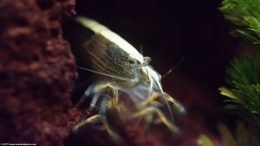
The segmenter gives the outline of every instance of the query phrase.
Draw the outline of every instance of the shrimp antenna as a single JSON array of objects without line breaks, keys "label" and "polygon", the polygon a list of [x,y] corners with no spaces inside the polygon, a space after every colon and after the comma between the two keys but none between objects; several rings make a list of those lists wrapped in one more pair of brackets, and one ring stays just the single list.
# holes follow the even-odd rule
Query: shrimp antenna
[{"label": "shrimp antenna", "polygon": [[186,58],[188,56],[186,55],[184,56],[171,68],[162,76],[162,80],[164,78],[174,71]]},{"label": "shrimp antenna", "polygon": [[128,81],[131,80],[131,79],[118,76],[109,74],[103,72],[99,72],[91,69],[79,66],[76,66],[77,69],[79,69],[90,72],[100,75],[112,78],[117,79],[124,81]]}]

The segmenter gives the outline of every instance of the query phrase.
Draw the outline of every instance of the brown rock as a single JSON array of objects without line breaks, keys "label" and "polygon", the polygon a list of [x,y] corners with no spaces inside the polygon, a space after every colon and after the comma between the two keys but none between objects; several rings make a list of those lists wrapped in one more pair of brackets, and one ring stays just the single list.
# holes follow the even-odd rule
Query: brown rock
[{"label": "brown rock", "polygon": [[75,14],[74,7],[74,0],[11,0],[4,0],[0,2],[0,114],[0,142],[21,143],[35,143],[38,145],[62,145],[63,138],[67,135],[69,130],[68,121],[68,109],[70,106],[70,96],[75,78],[75,62],[70,50],[68,43],[62,37],[61,23],[64,18]]}]

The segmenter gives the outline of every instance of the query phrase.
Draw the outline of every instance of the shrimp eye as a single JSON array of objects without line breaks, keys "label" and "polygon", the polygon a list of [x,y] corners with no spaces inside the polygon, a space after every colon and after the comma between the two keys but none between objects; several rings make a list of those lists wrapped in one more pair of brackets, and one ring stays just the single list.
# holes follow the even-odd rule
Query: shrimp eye
[{"label": "shrimp eye", "polygon": [[151,60],[151,58],[149,57],[144,57],[144,66],[146,66],[150,64]]},{"label": "shrimp eye", "polygon": [[131,64],[136,64],[136,60],[132,59],[130,59],[127,61]]},{"label": "shrimp eye", "polygon": [[141,62],[135,59],[129,59],[128,62],[129,64],[136,65],[141,65]]}]

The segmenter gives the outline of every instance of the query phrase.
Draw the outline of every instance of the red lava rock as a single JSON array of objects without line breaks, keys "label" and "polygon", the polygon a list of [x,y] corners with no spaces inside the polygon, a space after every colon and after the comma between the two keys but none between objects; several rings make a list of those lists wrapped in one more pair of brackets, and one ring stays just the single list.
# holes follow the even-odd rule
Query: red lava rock
[{"label": "red lava rock", "polygon": [[0,1],[0,142],[21,143],[35,143],[42,146],[47,145],[62,145],[62,140],[67,135],[69,130],[68,121],[68,110],[70,106],[70,94],[72,90],[75,78],[75,63],[74,58],[70,51],[69,45],[62,37],[61,23],[64,18],[75,14],[74,8],[75,0],[15,0],[11,1],[7,0]]},{"label": "red lava rock", "polygon": [[69,126],[72,128],[78,123],[81,121],[83,116],[83,112],[77,109],[73,108],[72,107],[69,111],[69,118],[70,116],[69,122]]}]

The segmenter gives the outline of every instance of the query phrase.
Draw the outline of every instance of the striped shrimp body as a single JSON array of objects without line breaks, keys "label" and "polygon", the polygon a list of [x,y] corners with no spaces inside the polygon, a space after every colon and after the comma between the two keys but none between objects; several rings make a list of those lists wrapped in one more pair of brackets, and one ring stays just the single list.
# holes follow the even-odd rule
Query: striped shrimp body
[{"label": "striped shrimp body", "polygon": [[80,59],[83,64],[88,64],[93,69],[87,69],[91,72],[105,76],[117,81],[117,83],[121,84],[125,87],[130,87],[140,83],[150,84],[152,89],[155,83],[161,89],[160,77],[161,78],[160,74],[158,73],[149,65],[150,59],[149,57],[144,57],[130,44],[118,35],[110,30],[106,27],[93,20],[82,17],[77,17],[76,19],[79,23],[93,31],[94,33],[90,39],[84,43],[82,47],[84,49],[79,49],[82,58]]},{"label": "striped shrimp body", "polygon": [[[96,80],[87,88],[83,96],[76,105],[77,106],[81,105],[87,98],[91,98],[91,102],[89,107],[89,111],[95,109],[99,101],[108,101],[104,95],[108,90],[112,90],[114,94],[109,97],[118,98],[118,92],[126,93],[136,106],[138,110],[132,117],[146,117],[153,114],[157,114],[160,120],[172,131],[176,131],[176,128],[172,125],[170,121],[166,119],[161,111],[155,106],[150,106],[150,103],[160,97],[165,101],[170,110],[172,105],[181,112],[185,111],[183,107],[169,95],[163,91],[161,83],[161,75],[149,65],[151,59],[148,57],[144,57],[130,44],[118,35],[96,21],[83,17],[76,17],[75,21],[68,26],[74,30],[65,31],[65,37],[70,43],[73,52],[76,57],[79,69],[91,72],[96,76]],[[90,123],[96,120],[96,118],[91,117],[74,127],[75,130],[79,129],[85,122]],[[107,131],[112,135],[113,132],[107,128]],[[103,107],[100,109],[105,109],[109,107]],[[101,111],[99,112],[102,117]]]}]

